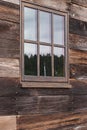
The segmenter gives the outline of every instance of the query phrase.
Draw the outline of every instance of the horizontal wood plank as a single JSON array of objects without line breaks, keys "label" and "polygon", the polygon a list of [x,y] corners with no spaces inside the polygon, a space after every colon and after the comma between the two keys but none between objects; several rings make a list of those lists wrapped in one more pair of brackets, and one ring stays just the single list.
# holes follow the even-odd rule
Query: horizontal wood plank
[{"label": "horizontal wood plank", "polygon": [[85,0],[78,0],[80,1],[76,0],[72,0],[72,3],[77,4],[81,6],[83,6],[87,8],[87,1]]},{"label": "horizontal wood plank", "polygon": [[53,82],[55,83],[45,82],[40,83],[42,82],[21,82],[22,86],[22,87],[27,88],[37,88],[35,87],[42,88],[71,88],[72,86],[68,83],[62,83],[64,82],[57,83]]},{"label": "horizontal wood plank", "polygon": [[1,58],[0,59],[0,77],[19,77],[19,60],[17,59]]},{"label": "horizontal wood plank", "polygon": [[[73,18],[84,21],[87,21],[87,14],[86,11],[87,13],[87,8],[83,7],[83,3],[82,6],[80,6],[77,4],[72,4],[72,3],[68,5],[69,15]],[[84,3],[83,0],[82,2]],[[79,2],[78,1],[78,3],[79,3]]]},{"label": "horizontal wood plank", "polygon": [[85,22],[82,20],[78,19],[78,20],[74,18],[71,18],[70,16],[69,21],[69,32],[72,34],[78,34],[78,35],[87,37],[87,21],[86,23],[87,19]]},{"label": "horizontal wood plank", "polygon": [[85,76],[87,77],[87,64],[84,64],[80,63],[82,64],[76,63],[74,63],[74,58],[73,60],[73,64],[70,64],[70,77],[77,78],[82,78],[84,82]]},{"label": "horizontal wood plank", "polygon": [[46,2],[43,0],[37,0],[39,1],[35,0],[21,0],[21,1],[26,2],[30,3],[28,2],[36,4],[50,8],[56,9],[62,11],[67,11],[66,8],[67,10],[67,5],[66,0],[61,0],[63,1],[59,0],[58,1],[54,0],[47,0]]},{"label": "horizontal wood plank", "polygon": [[87,51],[87,37],[82,36],[75,34],[69,34],[69,48],[77,50]]},{"label": "horizontal wood plank", "polygon": [[16,127],[17,123],[16,125],[16,116],[0,116],[0,130],[17,130]]},{"label": "horizontal wood plank", "polygon": [[5,59],[6,57],[10,58],[8,57],[13,58],[19,58],[20,52],[20,39],[19,41],[20,37],[19,34],[20,30],[19,32],[20,28],[19,30],[19,24],[14,23],[1,20],[0,21],[0,32],[1,30],[0,39],[0,57],[4,57]]},{"label": "horizontal wood plank", "polygon": [[70,49],[69,52],[69,63],[72,64],[82,64],[87,65],[87,51],[85,51],[85,52],[80,50],[76,50]]},{"label": "horizontal wood plank", "polygon": [[16,110],[19,115],[29,114],[38,113],[38,98],[35,96],[32,97],[28,96],[24,95],[26,96],[17,96],[16,101]]},{"label": "horizontal wood plank", "polygon": [[[23,129],[22,130],[28,129],[31,130],[42,130],[40,129],[47,130],[61,130],[59,129],[64,130],[86,130],[87,126],[87,111],[82,112],[84,111],[77,113],[75,113],[75,112],[71,114],[70,113],[66,114],[68,113],[63,114],[59,114],[55,113],[57,114],[42,115],[36,115],[30,116],[32,115],[28,116],[29,115],[22,116],[18,116],[17,119],[17,130]],[[38,118],[36,117],[38,116]]]},{"label": "horizontal wood plank", "polygon": [[[2,4],[2,2],[0,2],[1,4],[0,4],[0,19],[2,19],[2,20],[12,21],[13,22],[19,23],[20,22],[19,12],[21,11],[19,10],[18,5],[17,8],[14,8],[16,5],[14,7],[13,6],[10,6],[10,4],[5,4],[6,5]],[[4,3],[5,3],[5,2]],[[13,7],[13,8],[12,7]]]},{"label": "horizontal wood plank", "polygon": [[0,97],[0,116],[7,115],[16,115],[17,113],[16,109],[16,105],[15,98],[13,97]]},{"label": "horizontal wood plank", "polygon": [[15,4],[18,4],[18,6],[20,1],[18,0],[2,0],[8,2]]}]

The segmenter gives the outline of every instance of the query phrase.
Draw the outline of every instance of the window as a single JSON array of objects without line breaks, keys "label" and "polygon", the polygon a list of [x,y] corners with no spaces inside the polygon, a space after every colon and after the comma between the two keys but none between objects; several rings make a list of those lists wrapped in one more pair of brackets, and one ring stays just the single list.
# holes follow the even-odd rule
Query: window
[{"label": "window", "polygon": [[42,7],[40,6],[22,2],[22,13],[21,18],[22,22],[21,27],[21,61],[22,65],[21,69],[22,73],[22,81],[43,82],[41,83],[46,82],[51,83],[51,82],[55,83],[62,82],[68,82],[68,60],[67,56],[68,52],[67,43],[67,13],[60,12],[56,10],[45,8],[47,7]]}]

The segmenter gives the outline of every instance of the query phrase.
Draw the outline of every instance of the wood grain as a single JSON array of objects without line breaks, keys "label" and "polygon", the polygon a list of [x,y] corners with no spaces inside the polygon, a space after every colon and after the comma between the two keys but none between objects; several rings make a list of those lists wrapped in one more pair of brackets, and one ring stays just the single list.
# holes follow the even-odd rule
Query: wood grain
[{"label": "wood grain", "polygon": [[14,4],[18,4],[19,6],[19,0],[14,0],[16,1],[12,0],[4,0],[2,1],[10,2]]},{"label": "wood grain", "polygon": [[59,0],[58,1],[54,0],[46,0],[48,1],[42,0],[37,0],[39,1],[35,0],[22,0],[20,1],[28,2],[41,5],[47,7],[59,10],[63,11],[67,11],[66,8],[67,10],[67,5],[66,0],[61,0],[63,1]]},{"label": "wood grain", "polygon": [[19,23],[20,20],[19,15],[19,6],[17,5],[12,4],[7,2],[1,1],[0,2],[0,19],[13,22]]},{"label": "wood grain", "polygon": [[72,0],[72,3],[79,4],[77,5],[83,6],[87,8],[87,1],[85,0],[78,0],[80,1],[76,0]]},{"label": "wood grain", "polygon": [[[81,20],[85,22],[86,20],[87,22],[87,14],[86,11],[87,13],[87,8],[83,7],[83,3],[82,6],[80,6],[77,4],[71,4],[73,3],[69,4],[68,8],[70,16],[75,19]],[[83,1],[84,1],[85,0],[83,0]],[[86,3],[86,2],[85,1],[85,3]]]},{"label": "wood grain", "polygon": [[19,60],[15,59],[5,58],[0,58],[0,77],[19,77]]},{"label": "wood grain", "polygon": [[78,35],[76,34],[69,34],[69,48],[78,50],[87,51],[87,37]]},{"label": "wood grain", "polygon": [[[18,130],[22,130],[20,129],[24,130],[26,129],[33,130],[42,130],[40,129],[47,130],[61,130],[59,129],[64,130],[84,130],[84,127],[86,130],[87,126],[87,111],[82,112],[84,111],[79,112],[81,111],[78,112],[61,114],[56,114],[58,113],[54,114],[48,115],[36,115],[30,116],[32,115],[28,116],[18,116],[17,121],[17,126]],[[38,118],[36,117],[38,116]]]},{"label": "wood grain", "polygon": [[80,20],[76,20],[75,18],[70,18],[69,21],[70,22],[69,27],[69,32],[73,34],[77,34],[81,36],[86,36],[87,38],[87,21],[86,23],[87,19],[84,23],[84,21],[79,19]]},{"label": "wood grain", "polygon": [[0,130],[16,130],[16,116],[0,116]]},{"label": "wood grain", "polygon": [[87,51],[85,51],[85,52],[80,50],[76,50],[70,49],[69,52],[69,63],[72,64],[82,64],[87,65]]},{"label": "wood grain", "polygon": [[0,57],[6,58],[6,57],[10,58],[8,57],[13,58],[19,58],[20,50],[19,51],[20,45],[20,40],[19,42],[20,37],[19,36],[19,24],[13,23],[14,22],[9,22],[1,20],[0,21],[0,33],[1,31],[0,40]]}]

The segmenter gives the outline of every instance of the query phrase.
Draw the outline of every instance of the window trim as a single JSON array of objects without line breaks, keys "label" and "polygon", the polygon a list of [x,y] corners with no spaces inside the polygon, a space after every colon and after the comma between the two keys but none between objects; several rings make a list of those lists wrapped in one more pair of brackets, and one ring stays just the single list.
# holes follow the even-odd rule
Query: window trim
[{"label": "window trim", "polygon": [[[20,47],[21,48],[20,51],[21,58],[20,59],[20,63],[21,71],[20,69],[21,73],[20,71],[21,75],[21,81],[24,82],[34,82],[34,83],[36,82],[41,83],[39,82],[43,83],[47,82],[52,84],[53,83],[69,83],[69,70],[68,55],[68,36],[69,32],[68,25],[69,22],[67,21],[69,21],[68,14],[67,12],[63,12],[50,8],[46,7],[41,5],[42,6],[32,3],[21,2],[20,15],[20,39],[21,42]],[[23,45],[25,40],[24,39],[24,20],[23,22],[24,16],[24,7],[34,8],[39,9],[46,12],[50,12],[56,14],[65,16],[64,28],[65,30],[64,29],[64,34],[65,38],[64,39],[64,43],[67,45],[64,45],[65,51],[65,77],[54,77],[50,76],[52,77],[46,76],[48,77],[40,76],[28,76],[24,75],[24,57],[23,59],[24,55],[24,49]],[[58,44],[57,46],[61,47],[63,46]],[[27,39],[27,42],[30,42],[30,40],[28,41]]]}]

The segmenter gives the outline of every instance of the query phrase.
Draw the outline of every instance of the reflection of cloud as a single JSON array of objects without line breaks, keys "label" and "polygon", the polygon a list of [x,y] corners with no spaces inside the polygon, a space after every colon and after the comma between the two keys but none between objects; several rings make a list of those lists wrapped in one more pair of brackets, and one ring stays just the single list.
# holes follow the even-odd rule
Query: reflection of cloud
[{"label": "reflection of cloud", "polygon": [[37,17],[36,13],[37,15],[37,10],[29,8],[26,8],[25,6],[24,11],[24,35],[25,39],[34,40],[36,40],[37,30]]},{"label": "reflection of cloud", "polygon": [[49,46],[40,45],[40,55],[43,55],[41,56],[45,55],[46,57],[47,54],[51,54],[51,47]]},{"label": "reflection of cloud", "polygon": [[64,16],[54,15],[53,19],[54,17],[54,30],[53,28],[54,32],[54,43],[63,44],[64,44]]},{"label": "reflection of cloud", "polygon": [[40,11],[40,41],[47,42],[49,42],[47,43],[51,42],[51,14],[46,12]]},{"label": "reflection of cloud", "polygon": [[[38,39],[37,38],[37,10],[35,9],[25,7],[24,10],[24,34],[25,39],[34,40]],[[46,42],[50,43],[51,41],[51,13],[46,12],[42,11],[39,11],[40,15],[39,14],[40,26],[39,24],[40,28],[40,41],[45,42]],[[60,15],[53,14],[53,29],[54,33],[53,31],[54,37],[54,43],[59,44],[64,44],[64,16],[60,16]]]},{"label": "reflection of cloud", "polygon": [[24,54],[26,54],[29,58],[32,54],[32,56],[37,55],[37,45],[36,44],[24,43]]},{"label": "reflection of cloud", "polygon": [[54,47],[54,55],[55,55],[59,57],[63,55],[64,57],[64,50],[65,49],[61,48]]}]

